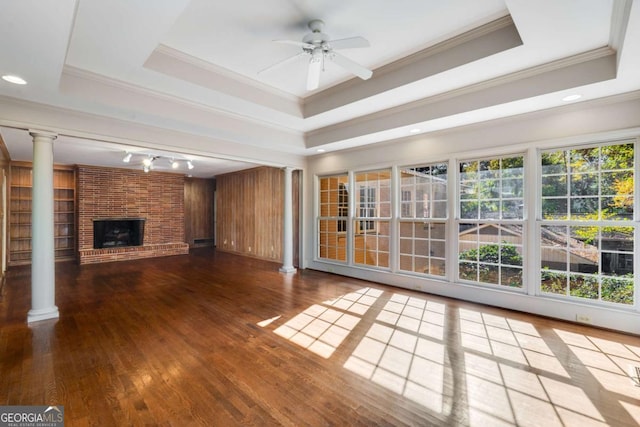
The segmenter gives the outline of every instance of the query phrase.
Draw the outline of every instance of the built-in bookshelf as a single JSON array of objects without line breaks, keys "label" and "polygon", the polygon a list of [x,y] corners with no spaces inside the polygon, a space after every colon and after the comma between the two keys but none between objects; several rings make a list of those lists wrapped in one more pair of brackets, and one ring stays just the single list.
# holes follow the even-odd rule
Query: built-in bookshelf
[{"label": "built-in bookshelf", "polygon": [[[31,247],[32,229],[31,224],[32,202],[32,168],[30,163],[15,162],[11,164],[10,175],[10,191],[9,256],[8,262],[9,266],[16,265],[29,264],[31,260]],[[76,176],[75,167],[69,166],[54,166],[54,224],[55,260],[74,260],[76,256]]]}]

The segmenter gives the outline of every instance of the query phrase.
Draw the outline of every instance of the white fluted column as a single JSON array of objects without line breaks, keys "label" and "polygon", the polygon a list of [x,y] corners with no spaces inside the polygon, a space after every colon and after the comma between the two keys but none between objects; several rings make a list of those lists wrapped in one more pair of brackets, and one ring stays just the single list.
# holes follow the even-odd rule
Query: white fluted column
[{"label": "white fluted column", "polygon": [[57,138],[57,134],[38,130],[29,130],[33,139],[32,206],[32,263],[31,267],[32,277],[31,289],[32,293],[32,302],[31,309],[28,314],[28,322],[32,322],[49,319],[58,318],[59,314],[55,301],[55,272],[54,219],[53,166],[53,141]]},{"label": "white fluted column", "polygon": [[292,273],[296,271],[295,267],[293,265],[293,209],[292,186],[292,176],[293,168],[287,167],[284,170],[284,209],[283,232],[283,264],[279,272],[288,273]]}]

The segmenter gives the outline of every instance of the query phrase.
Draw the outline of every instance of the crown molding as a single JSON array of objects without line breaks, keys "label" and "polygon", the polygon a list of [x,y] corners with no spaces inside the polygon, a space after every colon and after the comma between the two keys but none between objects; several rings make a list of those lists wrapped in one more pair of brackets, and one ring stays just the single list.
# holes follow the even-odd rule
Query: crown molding
[{"label": "crown molding", "polygon": [[409,126],[413,124],[528,98],[565,89],[612,79],[616,78],[616,52],[607,46],[537,66],[524,70],[391,108],[311,131],[306,134],[306,148],[315,147],[399,127]]},{"label": "crown molding", "polygon": [[[390,73],[414,64],[438,54],[449,51],[454,48],[472,41],[483,37],[502,29],[511,28],[516,29],[514,21],[510,15],[502,17],[453,37],[426,48],[388,64],[375,69],[375,74],[381,74]],[[521,39],[518,45],[523,44]]]},{"label": "crown molding", "polygon": [[[101,104],[115,110],[111,116],[115,118],[131,118],[136,121],[144,121],[150,125],[177,129],[196,132],[238,142],[242,144],[257,145],[260,140],[271,145],[274,149],[295,150],[297,146],[303,148],[303,132],[244,115],[230,112],[186,99],[144,88],[73,67],[67,67],[61,78],[60,91],[65,94],[74,96],[81,100],[89,100],[94,104]],[[89,110],[97,111],[101,108],[85,104]]]},{"label": "crown molding", "polygon": [[468,31],[403,58],[375,69],[372,78],[366,81],[355,78],[351,79],[305,98],[303,107],[305,119],[354,102],[366,99],[390,90],[413,83],[446,71],[522,45],[522,40],[510,15],[509,15]]},{"label": "crown molding", "polygon": [[259,82],[244,75],[201,59],[163,44],[161,44],[153,51],[161,54],[209,72],[213,74],[222,76],[252,87],[256,90],[260,90],[285,99],[292,102],[300,102],[300,98],[292,94],[263,83]]},{"label": "crown molding", "polygon": [[632,6],[632,0],[613,0],[609,46],[618,51],[621,51],[623,46],[625,37],[630,15],[630,11]]},{"label": "crown molding", "polygon": [[276,128],[282,128],[272,123],[258,120],[252,117],[202,103],[192,101],[173,95],[146,88],[82,69],[69,65],[65,65],[61,79],[67,76],[94,82],[100,85],[108,86],[146,97],[152,97],[160,100],[174,102],[174,103],[197,108],[225,116],[231,118],[236,118],[249,121],[262,126],[268,126]]},{"label": "crown molding", "polygon": [[195,130],[190,132],[180,129],[174,129],[111,117],[84,111],[46,104],[0,95],[0,104],[2,108],[0,119],[0,126],[22,129],[41,128],[60,135],[156,150],[179,151],[183,153],[278,167],[287,165],[304,166],[304,156],[300,153],[303,149],[286,151],[277,149],[263,141],[257,146],[254,140],[252,145],[240,143],[217,136],[200,133]]},{"label": "crown molding", "polygon": [[219,66],[210,63],[185,53],[160,44],[152,53],[144,63],[145,68],[182,81],[223,94],[295,117],[302,118],[302,104],[300,98]]}]

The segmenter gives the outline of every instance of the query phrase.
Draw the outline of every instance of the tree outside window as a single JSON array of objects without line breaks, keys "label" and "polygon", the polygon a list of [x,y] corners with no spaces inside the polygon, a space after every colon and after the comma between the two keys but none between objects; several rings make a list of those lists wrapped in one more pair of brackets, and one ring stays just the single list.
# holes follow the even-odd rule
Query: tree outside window
[{"label": "tree outside window", "polygon": [[458,189],[460,221],[458,225],[458,276],[460,280],[517,288],[523,288],[523,272],[524,175],[524,156],[509,156],[494,158],[459,162],[459,185]]},{"label": "tree outside window", "polygon": [[634,240],[635,226],[633,222],[634,186],[634,144],[629,142],[574,149],[543,152],[541,156],[541,225],[540,230],[541,292],[561,296],[629,305],[634,304]]}]

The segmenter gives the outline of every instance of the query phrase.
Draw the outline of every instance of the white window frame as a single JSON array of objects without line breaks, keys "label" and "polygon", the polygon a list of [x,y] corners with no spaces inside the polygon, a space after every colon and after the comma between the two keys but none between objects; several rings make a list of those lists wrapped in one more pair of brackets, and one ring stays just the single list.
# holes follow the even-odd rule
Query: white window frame
[{"label": "white window frame", "polygon": [[[640,162],[638,152],[639,143],[637,138],[605,139],[595,142],[571,145],[545,147],[537,150],[536,199],[536,216],[535,227],[536,233],[535,240],[537,248],[535,271],[535,295],[546,298],[575,302],[588,305],[614,308],[623,310],[632,308],[636,311],[640,309],[639,287],[639,280],[638,275],[640,264],[639,248],[640,228],[638,224],[640,217],[639,209],[640,205],[640,190],[639,169]],[[626,304],[566,295],[556,294],[542,291],[542,263],[541,259],[542,243],[542,229],[544,225],[573,226],[594,226],[603,227],[610,226],[633,227],[634,243],[633,250],[634,290],[634,299],[633,304]],[[619,220],[582,220],[578,219],[550,220],[543,219],[542,186],[543,173],[542,168],[542,154],[548,152],[565,151],[624,144],[629,143],[634,144],[634,163],[633,167],[634,179],[634,206],[633,219],[629,221]],[[567,274],[571,274],[570,266],[567,266]],[[600,264],[602,251],[598,251]],[[598,195],[600,196],[602,188],[598,187]],[[568,193],[567,200],[572,199]],[[567,211],[570,212],[570,205]],[[568,177],[571,172],[567,172]]]},{"label": "white window frame", "polygon": [[[526,293],[529,287],[530,267],[527,262],[528,246],[529,237],[527,213],[530,200],[530,196],[527,190],[529,177],[528,173],[529,167],[528,163],[529,153],[520,151],[511,153],[487,154],[465,158],[455,158],[455,179],[451,185],[455,193],[455,217],[450,235],[454,236],[455,246],[449,253],[454,255],[449,261],[449,268],[452,272],[453,282],[519,293]],[[518,219],[480,218],[461,218],[461,192],[460,165],[464,162],[478,162],[499,159],[513,158],[514,157],[522,157],[522,178],[523,182],[522,209],[522,218]],[[468,280],[460,277],[460,231],[461,224],[477,224],[478,228],[484,224],[497,226],[504,225],[520,225],[522,232],[520,247],[522,252],[522,265],[518,267],[522,268],[522,286],[515,287],[475,280]],[[497,263],[498,270],[503,266],[510,268],[508,264]],[[502,194],[498,200],[502,201]],[[478,250],[482,245],[478,243]]]}]

